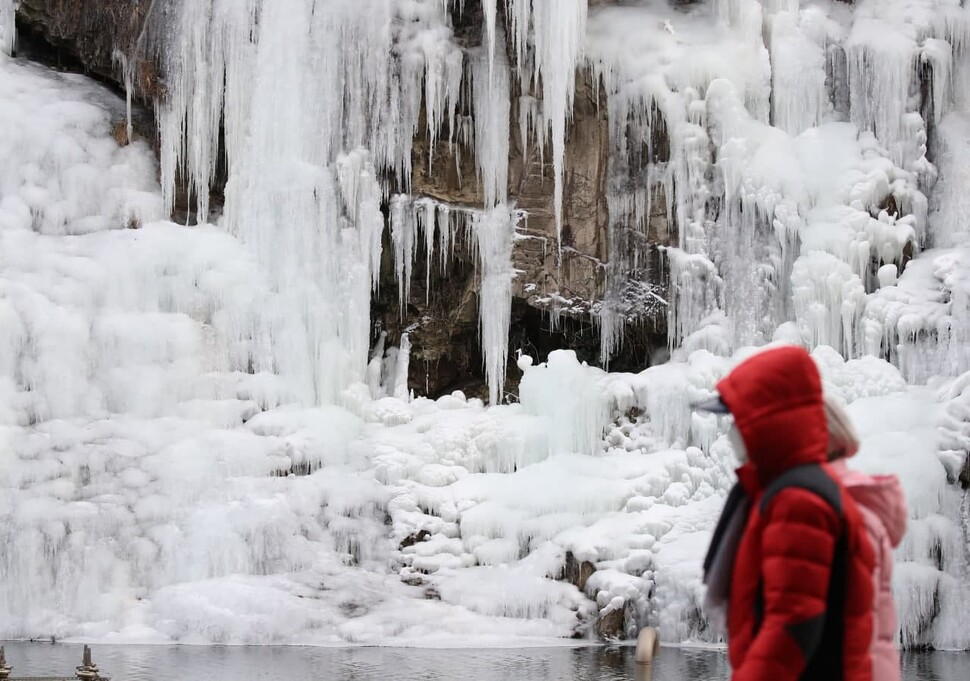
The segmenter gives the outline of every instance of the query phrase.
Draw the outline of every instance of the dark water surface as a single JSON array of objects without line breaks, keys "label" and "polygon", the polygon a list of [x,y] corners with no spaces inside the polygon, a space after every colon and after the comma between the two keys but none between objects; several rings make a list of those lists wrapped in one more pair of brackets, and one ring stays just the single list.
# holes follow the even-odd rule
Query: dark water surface
[{"label": "dark water surface", "polygon": [[[469,649],[147,646],[95,645],[94,658],[102,672],[116,681],[241,681],[256,680],[291,681],[613,681],[640,679],[632,647]],[[82,655],[80,644],[4,643],[14,677],[62,675],[71,677]],[[725,654],[708,650],[664,648],[654,665],[652,681],[721,681],[730,678]],[[929,653],[904,656],[904,680],[909,681],[970,681],[970,654]]]}]

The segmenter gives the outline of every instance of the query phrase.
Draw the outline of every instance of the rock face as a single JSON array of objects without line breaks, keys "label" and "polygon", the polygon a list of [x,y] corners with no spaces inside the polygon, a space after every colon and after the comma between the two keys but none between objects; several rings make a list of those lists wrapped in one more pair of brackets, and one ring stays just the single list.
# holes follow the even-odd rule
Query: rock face
[{"label": "rock face", "polygon": [[[129,54],[142,35],[151,0],[99,0],[95,3],[78,0],[21,0],[17,15],[19,41],[28,52],[38,50],[45,52],[44,60],[67,68],[78,67],[88,75],[120,85],[120,73],[114,57],[116,49]],[[162,91],[157,69],[153,63],[146,61],[139,63],[138,80],[139,91],[147,97],[158,96]]]},{"label": "rock face", "polygon": [[[565,162],[562,249],[558,248],[554,212],[554,182],[552,164],[534,144],[525,145],[518,132],[520,93],[512,91],[508,200],[527,213],[514,248],[513,264],[519,273],[514,281],[507,396],[514,400],[520,375],[513,358],[519,348],[544,360],[549,351],[563,347],[575,350],[581,359],[597,365],[600,354],[599,332],[589,311],[603,296],[610,256],[609,219],[606,197],[610,144],[606,103],[601,88],[594,88],[587,78],[577,73],[575,106],[566,146]],[[402,332],[408,331],[412,346],[409,384],[417,393],[435,396],[460,389],[472,396],[486,396],[479,341],[476,268],[466,249],[455,248],[456,257],[446,276],[433,272],[427,287],[424,262],[416,260],[410,300],[401,306],[387,237],[379,292],[372,301],[373,335],[387,331],[389,344],[396,344]],[[22,0],[17,15],[21,54],[58,68],[80,71],[123,90],[125,82],[116,54],[140,55],[134,66],[135,134],[157,145],[157,134],[151,110],[154,101],[165,96],[164,83],[146,45],[146,20],[152,0]],[[447,203],[477,209],[485,203],[472,152],[462,148],[456,163],[454,149],[440,143],[429,158],[429,140],[422,132],[414,141],[411,192]],[[653,313],[626,328],[623,347],[611,364],[614,369],[643,369],[649,355],[667,342],[664,316]],[[483,16],[479,0],[466,0],[463,11],[453,13],[455,39],[465,48],[473,51],[481,41]],[[184,191],[177,194],[174,221],[192,224],[191,199]],[[659,213],[650,226],[655,235],[666,231],[666,216]],[[219,177],[211,195],[214,207],[222,204]],[[554,325],[549,313],[558,307],[560,312]]]}]

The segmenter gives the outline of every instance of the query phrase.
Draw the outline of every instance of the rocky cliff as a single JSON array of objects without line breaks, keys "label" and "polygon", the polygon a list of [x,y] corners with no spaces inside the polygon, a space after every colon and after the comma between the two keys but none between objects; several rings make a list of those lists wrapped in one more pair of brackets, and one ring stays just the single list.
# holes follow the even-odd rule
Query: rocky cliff
[{"label": "rocky cliff", "polygon": [[[513,249],[513,263],[518,272],[513,284],[511,357],[518,348],[542,358],[551,350],[567,346],[593,365],[602,362],[601,343],[595,315],[607,289],[607,264],[610,260],[609,213],[606,194],[610,164],[610,135],[604,91],[588,73],[577,72],[575,103],[567,134],[564,169],[561,250],[558,245],[554,215],[554,183],[552,162],[536,145],[523,145],[519,124],[524,93],[511,93],[508,199],[527,214]],[[22,0],[17,13],[19,54],[59,68],[82,72],[115,86],[122,93],[126,88],[126,64],[135,114],[134,132],[158,145],[153,106],[167,95],[155,35],[146,22],[152,3],[148,0],[103,0],[93,4],[76,0]],[[449,272],[426,278],[425,263],[416,262],[410,298],[401,315],[392,260],[385,254],[380,289],[372,304],[374,339],[384,330],[392,344],[407,330],[411,341],[410,386],[420,394],[439,395],[459,388],[472,395],[486,395],[480,350],[475,265],[465,250],[458,248]],[[430,155],[427,131],[420,131],[414,142],[410,193],[459,207],[480,207],[483,203],[483,184],[477,179],[474,155],[459,145],[438,144]],[[625,310],[632,323],[626,325],[621,344],[609,363],[616,369],[641,369],[666,345],[665,311],[662,307]],[[480,0],[469,0],[452,12],[455,41],[470,55],[481,49],[484,22]],[[655,202],[647,240],[652,244],[666,242],[670,237],[662,198]],[[195,223],[190,192],[183,188],[176,197],[175,222]],[[661,289],[665,274],[653,245],[648,280]],[[217,175],[210,205],[218,212],[225,178]],[[515,399],[518,372],[511,361],[506,396]],[[125,126],[118,121],[118,138],[124,142]]]}]

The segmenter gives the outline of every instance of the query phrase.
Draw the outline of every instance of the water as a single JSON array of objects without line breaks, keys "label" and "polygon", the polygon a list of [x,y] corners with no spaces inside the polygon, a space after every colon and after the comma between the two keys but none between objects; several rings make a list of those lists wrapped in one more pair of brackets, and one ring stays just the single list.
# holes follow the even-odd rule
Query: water
[{"label": "water", "polygon": [[[217,681],[224,679],[235,681],[270,679],[277,681],[382,681],[392,674],[398,680],[446,681],[452,679],[486,681],[523,678],[532,681],[612,681],[640,679],[632,647],[568,647],[501,649],[457,649],[267,647],[137,646],[94,646],[94,661],[116,681]],[[729,679],[729,668],[724,653],[708,650],[664,648],[655,664],[653,681],[716,681]],[[80,644],[5,643],[7,658],[16,676],[67,675],[81,660]],[[965,681],[970,671],[970,653],[921,653],[904,655],[904,677],[905,681]]]}]

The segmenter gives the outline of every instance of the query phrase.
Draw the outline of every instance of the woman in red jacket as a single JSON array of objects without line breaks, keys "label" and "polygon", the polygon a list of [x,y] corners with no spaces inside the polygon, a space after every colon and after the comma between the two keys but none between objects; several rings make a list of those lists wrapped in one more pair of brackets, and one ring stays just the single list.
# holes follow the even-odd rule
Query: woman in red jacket
[{"label": "woman in red jacket", "polygon": [[[828,432],[820,376],[812,358],[802,348],[784,347],[763,351],[739,365],[717,385],[717,405],[705,404],[700,408],[730,412],[747,460],[738,470],[739,483],[730,495],[704,566],[709,589],[723,581],[727,605],[727,630],[733,681],[873,681],[870,649],[873,636],[873,575],[875,558],[862,513],[828,464]],[[732,526],[739,527],[736,545],[729,540]],[[728,573],[726,577],[710,579],[711,574]]]}]

